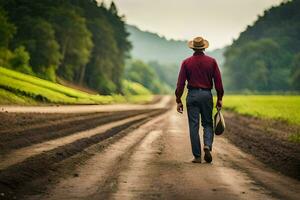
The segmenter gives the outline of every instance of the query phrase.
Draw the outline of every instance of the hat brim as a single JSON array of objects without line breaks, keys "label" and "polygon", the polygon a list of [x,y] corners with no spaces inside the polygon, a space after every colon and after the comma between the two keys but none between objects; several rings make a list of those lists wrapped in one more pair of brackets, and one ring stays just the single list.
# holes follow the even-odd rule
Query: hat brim
[{"label": "hat brim", "polygon": [[209,47],[209,42],[206,40],[203,41],[203,46],[199,46],[195,47],[193,41],[192,40],[188,42],[188,47],[192,49],[205,49]]}]

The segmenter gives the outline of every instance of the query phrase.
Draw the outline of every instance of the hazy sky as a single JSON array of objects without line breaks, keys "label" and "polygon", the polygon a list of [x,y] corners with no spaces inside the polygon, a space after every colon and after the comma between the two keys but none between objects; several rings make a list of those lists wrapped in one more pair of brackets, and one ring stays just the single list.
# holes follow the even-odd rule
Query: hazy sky
[{"label": "hazy sky", "polygon": [[[120,14],[124,14],[126,17],[126,23],[138,26],[140,29],[155,32],[168,38],[187,40],[199,35],[208,39],[210,43],[210,49],[219,48],[231,43],[233,38],[237,38],[240,32],[245,30],[246,26],[253,23],[259,14],[263,14],[263,11],[273,5],[277,5],[283,0],[182,0],[115,0]],[[105,2],[110,2],[109,0]]]}]

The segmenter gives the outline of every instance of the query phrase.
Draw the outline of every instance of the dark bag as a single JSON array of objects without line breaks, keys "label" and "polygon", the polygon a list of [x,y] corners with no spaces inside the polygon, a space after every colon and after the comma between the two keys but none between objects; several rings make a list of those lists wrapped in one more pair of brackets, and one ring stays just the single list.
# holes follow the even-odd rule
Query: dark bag
[{"label": "dark bag", "polygon": [[220,135],[223,134],[223,133],[225,129],[225,123],[224,118],[221,112],[221,108],[217,108],[217,112],[214,117],[214,131],[216,135]]}]

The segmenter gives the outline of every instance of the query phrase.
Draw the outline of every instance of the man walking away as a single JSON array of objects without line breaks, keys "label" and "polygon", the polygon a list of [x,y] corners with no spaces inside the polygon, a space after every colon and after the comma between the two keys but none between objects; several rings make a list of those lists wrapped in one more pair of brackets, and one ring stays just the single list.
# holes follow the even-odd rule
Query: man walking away
[{"label": "man walking away", "polygon": [[194,49],[194,54],[183,61],[179,74],[176,91],[175,91],[177,106],[177,110],[179,113],[183,113],[183,105],[181,99],[184,89],[186,79],[188,83],[187,85],[188,91],[186,100],[191,144],[194,157],[192,162],[197,163],[201,163],[201,150],[199,134],[199,114],[201,117],[201,124],[204,129],[204,150],[205,154],[204,157],[205,161],[209,163],[212,162],[212,158],[211,154],[214,135],[213,128],[212,109],[213,111],[213,99],[211,91],[214,81],[215,88],[217,92],[217,101],[216,106],[220,108],[222,107],[222,98],[224,93],[220,71],[218,66],[216,60],[204,54],[204,50],[209,46],[209,42],[201,37],[197,37],[188,43],[189,48]]}]

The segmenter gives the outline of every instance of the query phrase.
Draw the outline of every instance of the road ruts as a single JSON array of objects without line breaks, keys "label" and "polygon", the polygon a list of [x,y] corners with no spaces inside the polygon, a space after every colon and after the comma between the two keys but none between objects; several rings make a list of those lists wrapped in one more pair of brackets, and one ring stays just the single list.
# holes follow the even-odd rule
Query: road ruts
[{"label": "road ruts", "polygon": [[53,117],[48,121],[47,120],[37,123],[33,120],[25,127],[20,126],[12,127],[8,127],[0,130],[1,147],[0,158],[0,199],[24,199],[26,195],[40,193],[44,191],[46,186],[50,185],[63,176],[73,174],[72,170],[81,163],[83,163],[93,155],[104,149],[108,146],[149,121],[161,115],[167,111],[169,107],[168,105],[152,108],[147,105],[144,109],[116,111],[111,112],[85,113],[67,118]]}]

